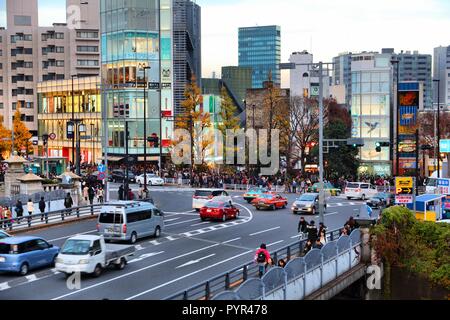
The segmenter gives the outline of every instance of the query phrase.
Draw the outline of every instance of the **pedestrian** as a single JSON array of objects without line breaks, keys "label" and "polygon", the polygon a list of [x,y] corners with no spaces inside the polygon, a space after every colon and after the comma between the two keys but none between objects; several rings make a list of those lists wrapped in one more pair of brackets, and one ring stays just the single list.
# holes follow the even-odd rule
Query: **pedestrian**
[{"label": "pedestrian", "polygon": [[278,267],[283,268],[287,265],[286,264],[285,260],[281,259],[278,261]]},{"label": "pedestrian", "polygon": [[304,193],[305,191],[305,182],[303,179],[301,182],[301,193]]},{"label": "pedestrian", "polygon": [[85,182],[85,184],[83,190],[83,196],[86,202],[88,201],[89,195],[89,188]]},{"label": "pedestrian", "polygon": [[318,236],[318,231],[316,225],[315,227],[315,222],[313,219],[307,227],[308,236],[308,240],[309,240],[313,243],[315,242]]},{"label": "pedestrian", "polygon": [[122,184],[119,188],[118,192],[119,200],[122,201],[124,200],[124,188]]},{"label": "pedestrian", "polygon": [[308,252],[312,250],[312,246],[313,242],[310,240],[309,239],[306,243],[306,244],[302,252],[301,256],[305,256]]},{"label": "pedestrian", "polygon": [[295,195],[297,192],[297,181],[294,179],[292,183],[292,191]]},{"label": "pedestrian", "polygon": [[326,236],[326,235],[325,231],[321,230],[323,231],[319,232],[319,239],[318,237],[319,241],[323,244],[321,245],[325,245],[327,241]]},{"label": "pedestrian", "polygon": [[73,200],[70,193],[67,193],[64,203],[65,208],[67,209],[66,212],[66,216],[72,215],[71,214],[71,209],[73,205]]},{"label": "pedestrian", "polygon": [[17,199],[15,210],[17,219],[17,223],[20,224],[22,219],[23,213],[23,205],[21,201],[20,202],[20,198],[18,201]]},{"label": "pedestrian", "polygon": [[327,229],[327,227],[323,224],[325,223],[321,222],[319,224],[319,228],[318,233],[320,237],[321,232],[324,232],[326,235]]},{"label": "pedestrian", "polygon": [[6,208],[2,207],[0,209],[0,228],[6,228],[6,221],[3,220],[7,219],[5,217],[5,209]]},{"label": "pedestrian", "polygon": [[4,218],[6,219],[5,224],[5,228],[11,228],[13,222],[11,210],[10,211],[9,207],[5,206],[4,209]]},{"label": "pedestrian", "polygon": [[269,253],[267,250],[267,246],[263,242],[260,247],[256,252],[254,260],[258,265],[259,273],[259,277],[261,278],[264,274],[267,268],[267,267],[271,262],[271,258]]},{"label": "pedestrian", "polygon": [[97,195],[98,203],[103,204],[104,202],[104,191],[102,187],[100,187],[97,191]]},{"label": "pedestrian", "polygon": [[94,204],[95,192],[92,186],[89,186],[88,189],[88,194],[89,202],[91,206]]},{"label": "pedestrian", "polygon": [[320,251],[323,247],[323,244],[321,243],[320,238],[317,238],[315,242],[313,248],[315,249],[319,249]]},{"label": "pedestrian", "polygon": [[356,223],[353,217],[351,216],[347,222],[345,224],[346,226],[347,224],[350,229],[349,232],[350,230],[349,234],[351,234],[351,233],[355,228],[356,230]]},{"label": "pedestrian", "polygon": [[34,210],[34,204],[31,198],[30,198],[27,203],[28,218],[27,218],[29,226],[31,223],[32,217]]},{"label": "pedestrian", "polygon": [[144,197],[144,188],[142,184],[141,183],[139,188],[138,195],[139,200],[142,200]]},{"label": "pedestrian", "polygon": [[[46,207],[46,203],[45,202],[44,197],[41,197],[40,201],[39,202],[39,209],[41,213],[41,221],[45,220],[44,219],[44,215]],[[46,222],[47,220],[47,216],[45,216]]]},{"label": "pedestrian", "polygon": [[301,217],[299,222],[298,229],[298,233],[300,233],[301,239],[306,238],[306,236],[308,232],[307,230],[308,224],[305,219],[304,217]]}]

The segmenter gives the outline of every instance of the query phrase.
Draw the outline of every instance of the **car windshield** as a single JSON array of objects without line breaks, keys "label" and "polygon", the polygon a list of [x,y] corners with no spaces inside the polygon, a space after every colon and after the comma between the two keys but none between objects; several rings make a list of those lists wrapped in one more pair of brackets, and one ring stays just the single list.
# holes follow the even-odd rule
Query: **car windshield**
[{"label": "car windshield", "polygon": [[260,198],[266,199],[270,199],[274,198],[274,195],[268,194],[263,194],[258,197]]},{"label": "car windshield", "polygon": [[90,241],[88,240],[67,240],[61,252],[62,254],[71,255],[85,255],[89,253],[90,247]]},{"label": "car windshield", "polygon": [[209,208],[221,208],[223,205],[223,203],[219,202],[210,202],[206,204],[206,207]]},{"label": "car windshield", "polygon": [[378,198],[382,199],[386,198],[386,195],[383,193],[379,193],[375,195],[374,194],[373,198]]},{"label": "car windshield", "polygon": [[263,190],[259,188],[251,188],[249,191],[249,193],[258,193],[263,192]]},{"label": "car windshield", "polygon": [[208,197],[212,195],[212,192],[210,191],[201,190],[197,190],[195,193],[195,196],[200,197]]},{"label": "car windshield", "polygon": [[303,195],[296,200],[298,201],[315,201],[316,196],[315,195],[311,195],[305,194]]},{"label": "car windshield", "polygon": [[360,187],[359,184],[353,183],[349,183],[347,186],[347,188],[351,188],[358,189]]}]

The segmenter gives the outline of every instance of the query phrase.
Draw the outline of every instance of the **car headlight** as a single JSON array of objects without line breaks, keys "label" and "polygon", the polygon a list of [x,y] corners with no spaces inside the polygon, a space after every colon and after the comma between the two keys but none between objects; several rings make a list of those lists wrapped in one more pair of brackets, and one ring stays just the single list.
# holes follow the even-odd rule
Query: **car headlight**
[{"label": "car headlight", "polygon": [[2,263],[6,262],[6,258],[4,257],[0,257],[0,263]]},{"label": "car headlight", "polygon": [[87,259],[83,259],[79,261],[79,264],[82,265],[89,264],[89,260]]}]

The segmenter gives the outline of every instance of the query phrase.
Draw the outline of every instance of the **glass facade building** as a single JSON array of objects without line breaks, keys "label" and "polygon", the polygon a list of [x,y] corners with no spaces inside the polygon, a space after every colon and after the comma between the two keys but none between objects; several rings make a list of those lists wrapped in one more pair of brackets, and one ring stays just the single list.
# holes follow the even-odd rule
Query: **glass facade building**
[{"label": "glass facade building", "polygon": [[281,75],[279,66],[281,61],[281,28],[278,26],[264,26],[260,27],[255,27],[239,28],[239,67],[251,67],[253,71],[252,80],[252,88],[254,89],[263,88],[263,82],[268,80],[269,74],[271,72],[273,81],[277,86],[281,86]]},{"label": "glass facade building", "polygon": [[[108,153],[114,155],[122,155],[126,154],[125,133],[125,124],[128,123],[129,132],[128,143],[130,155],[143,155],[146,138],[154,133],[161,137],[163,147],[163,154],[167,154],[173,130],[173,98],[172,83],[173,79],[172,46],[172,0],[119,0],[113,1],[101,0],[102,86],[107,110],[108,134]],[[147,154],[159,155],[159,148],[154,148],[148,145]],[[144,98],[146,94],[146,111],[144,123]],[[147,137],[144,136],[144,125],[147,129]],[[143,64],[151,68],[144,71]]]},{"label": "glass facade building", "polygon": [[374,174],[380,174],[391,175],[391,157],[389,148],[382,148],[382,152],[376,152],[376,142],[391,142],[391,135],[392,121],[391,114],[392,92],[392,71],[390,63],[391,55],[377,54],[361,54],[352,56],[352,96],[351,111],[353,124],[352,127],[352,137],[357,138],[363,138],[365,143],[364,147],[360,148],[360,157],[362,164],[359,171]]}]

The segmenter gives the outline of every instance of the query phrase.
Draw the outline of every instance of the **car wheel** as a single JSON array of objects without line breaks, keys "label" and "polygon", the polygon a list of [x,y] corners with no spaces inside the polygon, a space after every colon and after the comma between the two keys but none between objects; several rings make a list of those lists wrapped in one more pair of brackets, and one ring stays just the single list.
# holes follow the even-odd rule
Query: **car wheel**
[{"label": "car wheel", "polygon": [[256,210],[258,210],[259,212],[260,208],[261,207],[256,206],[256,208],[255,206]]},{"label": "car wheel", "polygon": [[316,208],[313,208],[312,211],[312,215],[316,215]]},{"label": "car wheel", "polygon": [[52,262],[50,266],[52,267],[50,268],[54,268],[56,265],[56,260],[57,256],[54,256]]},{"label": "car wheel", "polygon": [[223,214],[222,218],[222,222],[226,222],[227,221],[227,217],[226,214]]},{"label": "car wheel", "polygon": [[155,230],[154,236],[155,238],[159,238],[161,235],[161,229],[158,225]]},{"label": "car wheel", "polygon": [[115,266],[117,270],[123,270],[125,267],[127,263],[126,262],[125,258],[121,258],[120,263]]},{"label": "car wheel", "polygon": [[21,276],[26,276],[28,274],[29,268],[28,264],[27,263],[23,263],[20,267],[19,272]]},{"label": "car wheel", "polygon": [[246,200],[248,201],[246,202],[250,204],[252,201],[253,200]]},{"label": "car wheel", "polygon": [[131,244],[135,244],[137,241],[137,235],[134,231],[131,236],[130,241]]},{"label": "car wheel", "polygon": [[94,270],[93,275],[96,279],[97,278],[101,275],[102,271],[102,268],[100,264],[97,264]]},{"label": "car wheel", "polygon": [[276,210],[276,206],[274,205],[272,205],[271,208],[272,211],[275,211]]},{"label": "car wheel", "polygon": [[200,218],[202,222],[206,221],[206,218],[202,217],[200,217]]}]

